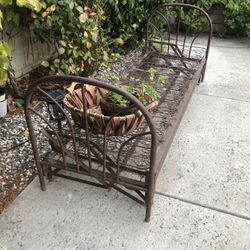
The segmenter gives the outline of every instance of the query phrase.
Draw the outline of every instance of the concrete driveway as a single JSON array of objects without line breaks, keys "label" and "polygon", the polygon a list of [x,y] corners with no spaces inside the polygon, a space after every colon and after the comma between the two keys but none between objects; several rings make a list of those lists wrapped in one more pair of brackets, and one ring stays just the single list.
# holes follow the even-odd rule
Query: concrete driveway
[{"label": "concrete driveway", "polygon": [[158,180],[157,189],[151,222],[147,223],[143,222],[145,210],[139,205],[115,191],[108,191],[63,179],[55,178],[54,182],[49,183],[47,192],[40,191],[37,178],[33,181],[0,218],[0,249],[123,249],[169,249],[174,250],[191,249],[250,250],[250,97],[250,41],[246,39],[223,39],[213,38],[212,46],[205,81],[197,88],[173,143],[164,167]]}]

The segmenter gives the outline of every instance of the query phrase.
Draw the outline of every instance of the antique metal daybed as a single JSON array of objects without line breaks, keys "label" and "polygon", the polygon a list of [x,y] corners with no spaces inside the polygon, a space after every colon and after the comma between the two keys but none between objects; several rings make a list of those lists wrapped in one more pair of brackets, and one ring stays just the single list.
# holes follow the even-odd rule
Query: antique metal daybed
[{"label": "antique metal daybed", "polygon": [[[158,100],[158,107],[149,112],[138,99],[124,90],[111,84],[88,78],[73,76],[49,76],[38,80],[28,89],[25,105],[25,112],[36,164],[42,190],[46,190],[44,176],[51,178],[54,175],[105,188],[114,188],[146,207],[146,221],[150,220],[151,211],[157,178],[183,115],[196,85],[204,78],[212,33],[212,25],[209,16],[201,9],[195,6],[183,4],[164,4],[155,9],[150,16],[147,23],[147,33],[145,50],[142,56],[122,75],[120,80],[135,86],[137,82],[133,79],[141,79],[155,85],[159,89],[158,83],[149,76],[149,70],[152,66],[156,71],[155,75],[165,75],[164,89]],[[131,129],[129,122],[118,114],[105,123],[106,128],[103,133],[95,133],[89,123],[88,111],[89,105],[87,98],[87,86],[92,86],[113,91],[127,98],[137,109],[145,119],[137,129]],[[72,82],[80,83],[80,89],[82,97],[82,109],[78,110],[78,114],[82,119],[82,126],[78,126],[72,113],[52,95],[46,91],[46,86],[56,89],[63,85],[70,86]],[[32,103],[37,98],[53,106],[61,115],[65,119],[54,119],[41,107],[36,109]],[[115,132],[113,134],[108,132],[112,127],[114,132],[117,129],[114,125],[118,120],[125,122],[126,133]],[[48,150],[44,153],[39,145],[41,140],[48,140]],[[40,126],[34,126],[35,116],[40,122]],[[193,24],[199,23],[198,27]]]}]

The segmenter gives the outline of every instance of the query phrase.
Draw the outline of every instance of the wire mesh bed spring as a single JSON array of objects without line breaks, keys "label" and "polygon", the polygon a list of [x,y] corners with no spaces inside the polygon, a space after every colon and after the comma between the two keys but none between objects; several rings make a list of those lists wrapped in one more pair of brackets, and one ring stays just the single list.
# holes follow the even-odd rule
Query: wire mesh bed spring
[{"label": "wire mesh bed spring", "polygon": [[[25,113],[37,169],[42,190],[46,190],[44,175],[51,179],[53,175],[79,181],[88,184],[104,188],[113,188],[122,193],[146,207],[146,221],[150,220],[151,210],[155,189],[155,183],[178,127],[197,83],[204,78],[212,31],[211,21],[206,13],[196,6],[181,4],[164,4],[155,9],[148,19],[146,47],[144,53],[120,78],[122,84],[128,84],[135,87],[143,81],[155,87],[160,94],[158,100],[158,106],[150,111],[134,96],[122,89],[107,83],[88,78],[73,76],[51,76],[40,79],[30,86],[25,101]],[[123,96],[132,104],[144,118],[136,128],[120,133],[109,133],[112,116],[104,126],[104,133],[97,133],[90,125],[88,116],[89,102],[88,86],[111,91]],[[79,113],[78,122],[74,116],[74,106],[65,110],[65,105],[54,98],[45,90],[44,84],[56,89],[70,86],[73,82],[78,82],[80,87],[78,91],[81,108],[76,111]],[[49,101],[65,120],[53,121],[48,115],[33,107],[32,102],[37,96],[44,102]],[[44,139],[48,141],[49,147],[45,154],[40,152],[36,129],[33,124],[34,115],[41,119],[40,129]],[[191,13],[197,19],[202,20],[203,26],[195,33],[193,28],[188,26],[185,16]],[[154,68],[154,77],[150,76],[149,69]],[[126,116],[124,122],[128,122]],[[205,34],[201,39],[201,34]]]}]

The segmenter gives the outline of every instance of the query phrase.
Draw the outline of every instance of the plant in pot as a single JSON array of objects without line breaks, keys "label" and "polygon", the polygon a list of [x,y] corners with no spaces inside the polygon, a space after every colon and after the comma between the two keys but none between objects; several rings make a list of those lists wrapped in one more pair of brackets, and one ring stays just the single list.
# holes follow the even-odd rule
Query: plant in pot
[{"label": "plant in pot", "polygon": [[[136,113],[138,110],[129,100],[115,92],[111,91],[106,91],[104,94],[104,98],[101,99],[100,104],[101,110],[103,114],[109,116],[116,115],[123,116]],[[157,104],[156,100],[158,96],[157,90],[152,86],[144,83],[140,83],[139,87],[128,86],[124,85],[119,87],[121,88],[138,98],[144,105],[147,109],[151,109],[157,105]]]},{"label": "plant in pot", "polygon": [[8,44],[2,41],[1,43],[0,41],[0,118],[5,116],[7,112],[7,106],[6,93],[4,87],[6,83],[8,77],[7,76],[7,71],[9,66],[9,62],[10,50]]},{"label": "plant in pot", "polygon": [[[95,134],[104,134],[107,136],[121,136],[132,132],[140,126],[144,119],[144,117],[141,111],[127,99],[118,93],[106,90],[100,89],[90,85],[85,85],[84,96],[85,96],[87,111],[86,113],[88,121],[88,129]],[[85,129],[85,125],[83,117],[84,115],[83,97],[81,88],[76,89],[75,87],[78,83],[72,83],[71,87],[68,89],[68,93],[64,99],[64,107],[69,110],[76,125],[84,129]],[[145,106],[149,110],[157,106],[159,104],[156,100],[158,93],[153,87],[142,82],[138,87],[126,86],[118,86],[120,87],[138,98]]]}]

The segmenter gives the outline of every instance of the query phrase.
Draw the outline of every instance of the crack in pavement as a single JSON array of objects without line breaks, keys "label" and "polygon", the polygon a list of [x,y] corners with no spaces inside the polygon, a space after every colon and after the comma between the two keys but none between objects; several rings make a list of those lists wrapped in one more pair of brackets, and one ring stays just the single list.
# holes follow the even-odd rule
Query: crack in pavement
[{"label": "crack in pavement", "polygon": [[197,202],[193,201],[180,197],[169,194],[156,191],[155,193],[159,195],[163,196],[183,202],[197,206],[201,207],[218,212],[232,216],[236,217],[241,219],[250,221],[250,217],[248,216],[239,214],[222,209],[210,206]]},{"label": "crack in pavement", "polygon": [[250,103],[250,101],[246,100],[236,99],[238,98],[225,97],[212,94],[202,93],[196,92],[198,93],[194,93],[194,95],[198,95],[209,96],[217,98],[219,98],[227,100],[231,100],[241,102]]}]

